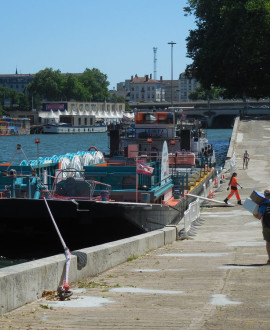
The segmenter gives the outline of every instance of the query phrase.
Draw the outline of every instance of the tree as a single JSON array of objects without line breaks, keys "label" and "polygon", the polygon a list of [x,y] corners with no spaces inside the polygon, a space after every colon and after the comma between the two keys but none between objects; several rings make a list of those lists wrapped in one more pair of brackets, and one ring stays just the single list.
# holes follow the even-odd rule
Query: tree
[{"label": "tree", "polygon": [[30,97],[34,96],[36,100],[46,99],[50,101],[58,101],[75,99],[77,101],[103,101],[109,96],[108,87],[109,83],[106,75],[101,73],[98,69],[86,69],[82,75],[78,77],[69,73],[64,75],[58,70],[54,71],[51,67],[40,71],[35,75],[33,81],[28,86]]},{"label": "tree", "polygon": [[191,30],[187,40],[187,54],[194,62],[186,67],[192,73],[205,89],[210,89],[211,85],[221,87],[226,89],[229,96],[234,97],[245,97],[245,95],[258,98],[264,96],[269,96],[270,86],[270,0],[241,0],[237,1],[233,0],[187,0],[188,6],[184,8],[186,14],[195,14],[197,29]]},{"label": "tree", "polygon": [[87,101],[90,99],[90,95],[88,91],[75,75],[71,74],[67,74],[65,78],[63,90],[63,94],[67,100],[69,100],[73,99],[83,101]]},{"label": "tree", "polygon": [[107,75],[100,72],[98,69],[94,68],[92,69],[86,68],[82,75],[79,78],[83,85],[87,90],[92,101],[102,101],[106,100],[109,96],[108,88],[109,84],[107,80]]},{"label": "tree", "polygon": [[213,87],[215,86],[211,86],[209,90],[204,89],[201,85],[197,86],[193,92],[189,93],[189,99],[194,100],[219,100],[217,99],[223,98],[225,91],[224,89]]},{"label": "tree", "polygon": [[[15,90],[2,86],[0,86],[0,104],[2,105],[2,109],[9,110],[15,107],[19,110],[26,110],[24,111],[30,110],[30,107],[29,102],[27,97],[24,93],[15,91]],[[6,100],[9,99],[10,106],[9,107],[5,107],[5,100]]]},{"label": "tree", "polygon": [[55,70],[54,72],[52,68],[46,68],[46,69],[39,71],[35,76],[32,82],[28,86],[27,88],[31,96],[36,94],[43,98],[52,101],[60,101],[62,98],[63,92],[62,94],[64,83],[64,77],[59,70]]}]

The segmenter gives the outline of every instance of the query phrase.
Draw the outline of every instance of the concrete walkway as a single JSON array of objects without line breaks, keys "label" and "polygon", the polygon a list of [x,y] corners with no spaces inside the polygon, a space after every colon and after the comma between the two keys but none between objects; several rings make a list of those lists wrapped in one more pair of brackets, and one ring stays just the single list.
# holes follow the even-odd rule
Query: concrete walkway
[{"label": "concrete walkway", "polygon": [[[260,222],[241,206],[231,207],[217,206],[209,208],[205,206],[202,211],[203,224],[197,228],[197,235],[189,240],[178,241],[140,257],[120,265],[86,281],[73,284],[71,289],[74,293],[71,300],[63,302],[41,299],[0,317],[0,329],[7,329],[270,329],[270,266],[266,266],[267,257],[264,242],[262,238]],[[243,202],[254,189],[261,191],[270,186],[269,180],[270,168],[270,121],[240,121],[235,141],[238,180],[244,189],[239,191]],[[242,155],[247,148],[251,158],[248,170],[242,170]],[[227,196],[226,182],[222,191],[215,193],[215,199],[222,200]],[[236,201],[234,196],[232,202]]]}]

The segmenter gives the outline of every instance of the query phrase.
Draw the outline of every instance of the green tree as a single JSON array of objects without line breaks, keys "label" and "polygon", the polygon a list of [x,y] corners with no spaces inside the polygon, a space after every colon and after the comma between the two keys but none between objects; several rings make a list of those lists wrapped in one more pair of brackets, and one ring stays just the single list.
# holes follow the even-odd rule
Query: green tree
[{"label": "green tree", "polygon": [[75,75],[71,74],[67,74],[65,77],[64,85],[63,90],[63,94],[67,100],[76,99],[74,100],[87,101],[91,98],[88,91]]},{"label": "green tree", "polygon": [[36,94],[42,98],[46,99],[50,101],[59,101],[62,99],[63,93],[64,81],[64,77],[59,70],[55,70],[55,71],[51,68],[46,68],[40,71],[36,74],[33,80],[28,86],[27,88],[31,96]]},{"label": "green tree", "polygon": [[86,68],[82,75],[79,78],[85,88],[87,89],[89,97],[92,101],[102,101],[106,100],[109,96],[108,88],[109,84],[107,80],[107,75],[100,72],[98,69],[94,68],[92,69]]},{"label": "green tree", "polygon": [[205,89],[200,85],[198,86],[197,86],[193,92],[189,93],[189,99],[194,100],[217,100],[221,98],[223,98],[225,91],[224,89],[213,87],[215,86],[211,86],[209,91]]},{"label": "green tree", "polygon": [[[14,109],[14,105],[16,109],[25,111],[30,110],[30,105],[27,97],[24,93],[15,91],[15,90],[2,86],[0,86],[0,105],[1,103],[3,109],[8,110]],[[4,107],[6,98],[10,100],[10,107]]]},{"label": "green tree", "polygon": [[186,14],[194,14],[197,29],[191,30],[187,40],[187,54],[194,62],[186,67],[205,89],[210,89],[211,85],[218,86],[226,89],[229,96],[238,97],[242,97],[249,96],[258,98],[264,96],[269,96],[270,83],[270,0],[187,0],[188,6],[184,8]]}]

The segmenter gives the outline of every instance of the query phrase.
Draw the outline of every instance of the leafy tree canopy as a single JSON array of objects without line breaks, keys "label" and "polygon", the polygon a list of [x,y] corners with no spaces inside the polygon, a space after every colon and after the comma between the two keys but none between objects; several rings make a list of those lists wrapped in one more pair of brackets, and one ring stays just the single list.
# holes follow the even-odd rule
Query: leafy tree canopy
[{"label": "leafy tree canopy", "polygon": [[189,99],[194,100],[217,100],[221,98],[223,98],[225,91],[224,89],[213,87],[215,86],[211,86],[209,91],[205,89],[201,86],[197,86],[194,91],[189,94]]},{"label": "leafy tree canopy", "polygon": [[107,75],[100,72],[98,69],[94,68],[92,69],[86,68],[82,75],[79,77],[80,83],[81,81],[84,87],[85,87],[91,98],[91,100],[98,101],[104,101],[109,95],[108,89],[109,83],[107,80]]},{"label": "leafy tree canopy", "polygon": [[29,110],[29,108],[30,104],[28,99],[27,96],[24,95],[24,93],[15,91],[15,90],[2,86],[0,86],[0,104],[4,110],[10,110],[10,107],[5,108],[5,100],[8,99],[10,100],[10,105],[13,109],[15,107],[19,110]]},{"label": "leafy tree canopy", "polygon": [[64,82],[65,78],[64,77],[59,70],[53,71],[53,69],[51,68],[47,68],[45,69],[40,71],[36,74],[35,75],[33,80],[27,87],[30,94],[38,94],[40,97],[45,98],[48,100],[61,100],[63,88],[64,88]]},{"label": "leafy tree canopy", "polygon": [[30,94],[42,99],[46,99],[50,101],[57,101],[66,100],[68,101],[72,99],[79,101],[104,101],[109,94],[108,91],[109,82],[107,80],[107,76],[99,71],[98,69],[86,69],[82,75],[66,74],[62,74],[59,69],[54,71],[51,67],[40,71],[35,75],[33,81],[28,86],[28,90]]},{"label": "leafy tree canopy", "polygon": [[185,13],[194,15],[197,28],[191,31],[187,39],[187,55],[193,60],[192,64],[187,66],[187,70],[191,71],[192,75],[201,83],[202,87],[209,90],[212,85],[225,88],[231,97],[242,97],[246,95],[252,97],[258,98],[264,96],[269,96],[270,84],[270,0],[187,0],[187,7],[184,8]]}]

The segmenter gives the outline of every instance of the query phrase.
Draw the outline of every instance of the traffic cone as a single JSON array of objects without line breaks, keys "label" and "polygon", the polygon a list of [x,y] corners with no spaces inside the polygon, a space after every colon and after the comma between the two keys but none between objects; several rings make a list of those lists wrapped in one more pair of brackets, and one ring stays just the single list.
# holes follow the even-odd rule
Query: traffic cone
[{"label": "traffic cone", "polygon": [[209,199],[212,199],[212,193],[209,189]]},{"label": "traffic cone", "polygon": [[214,184],[216,187],[218,185],[217,178],[218,177],[215,177]]}]

